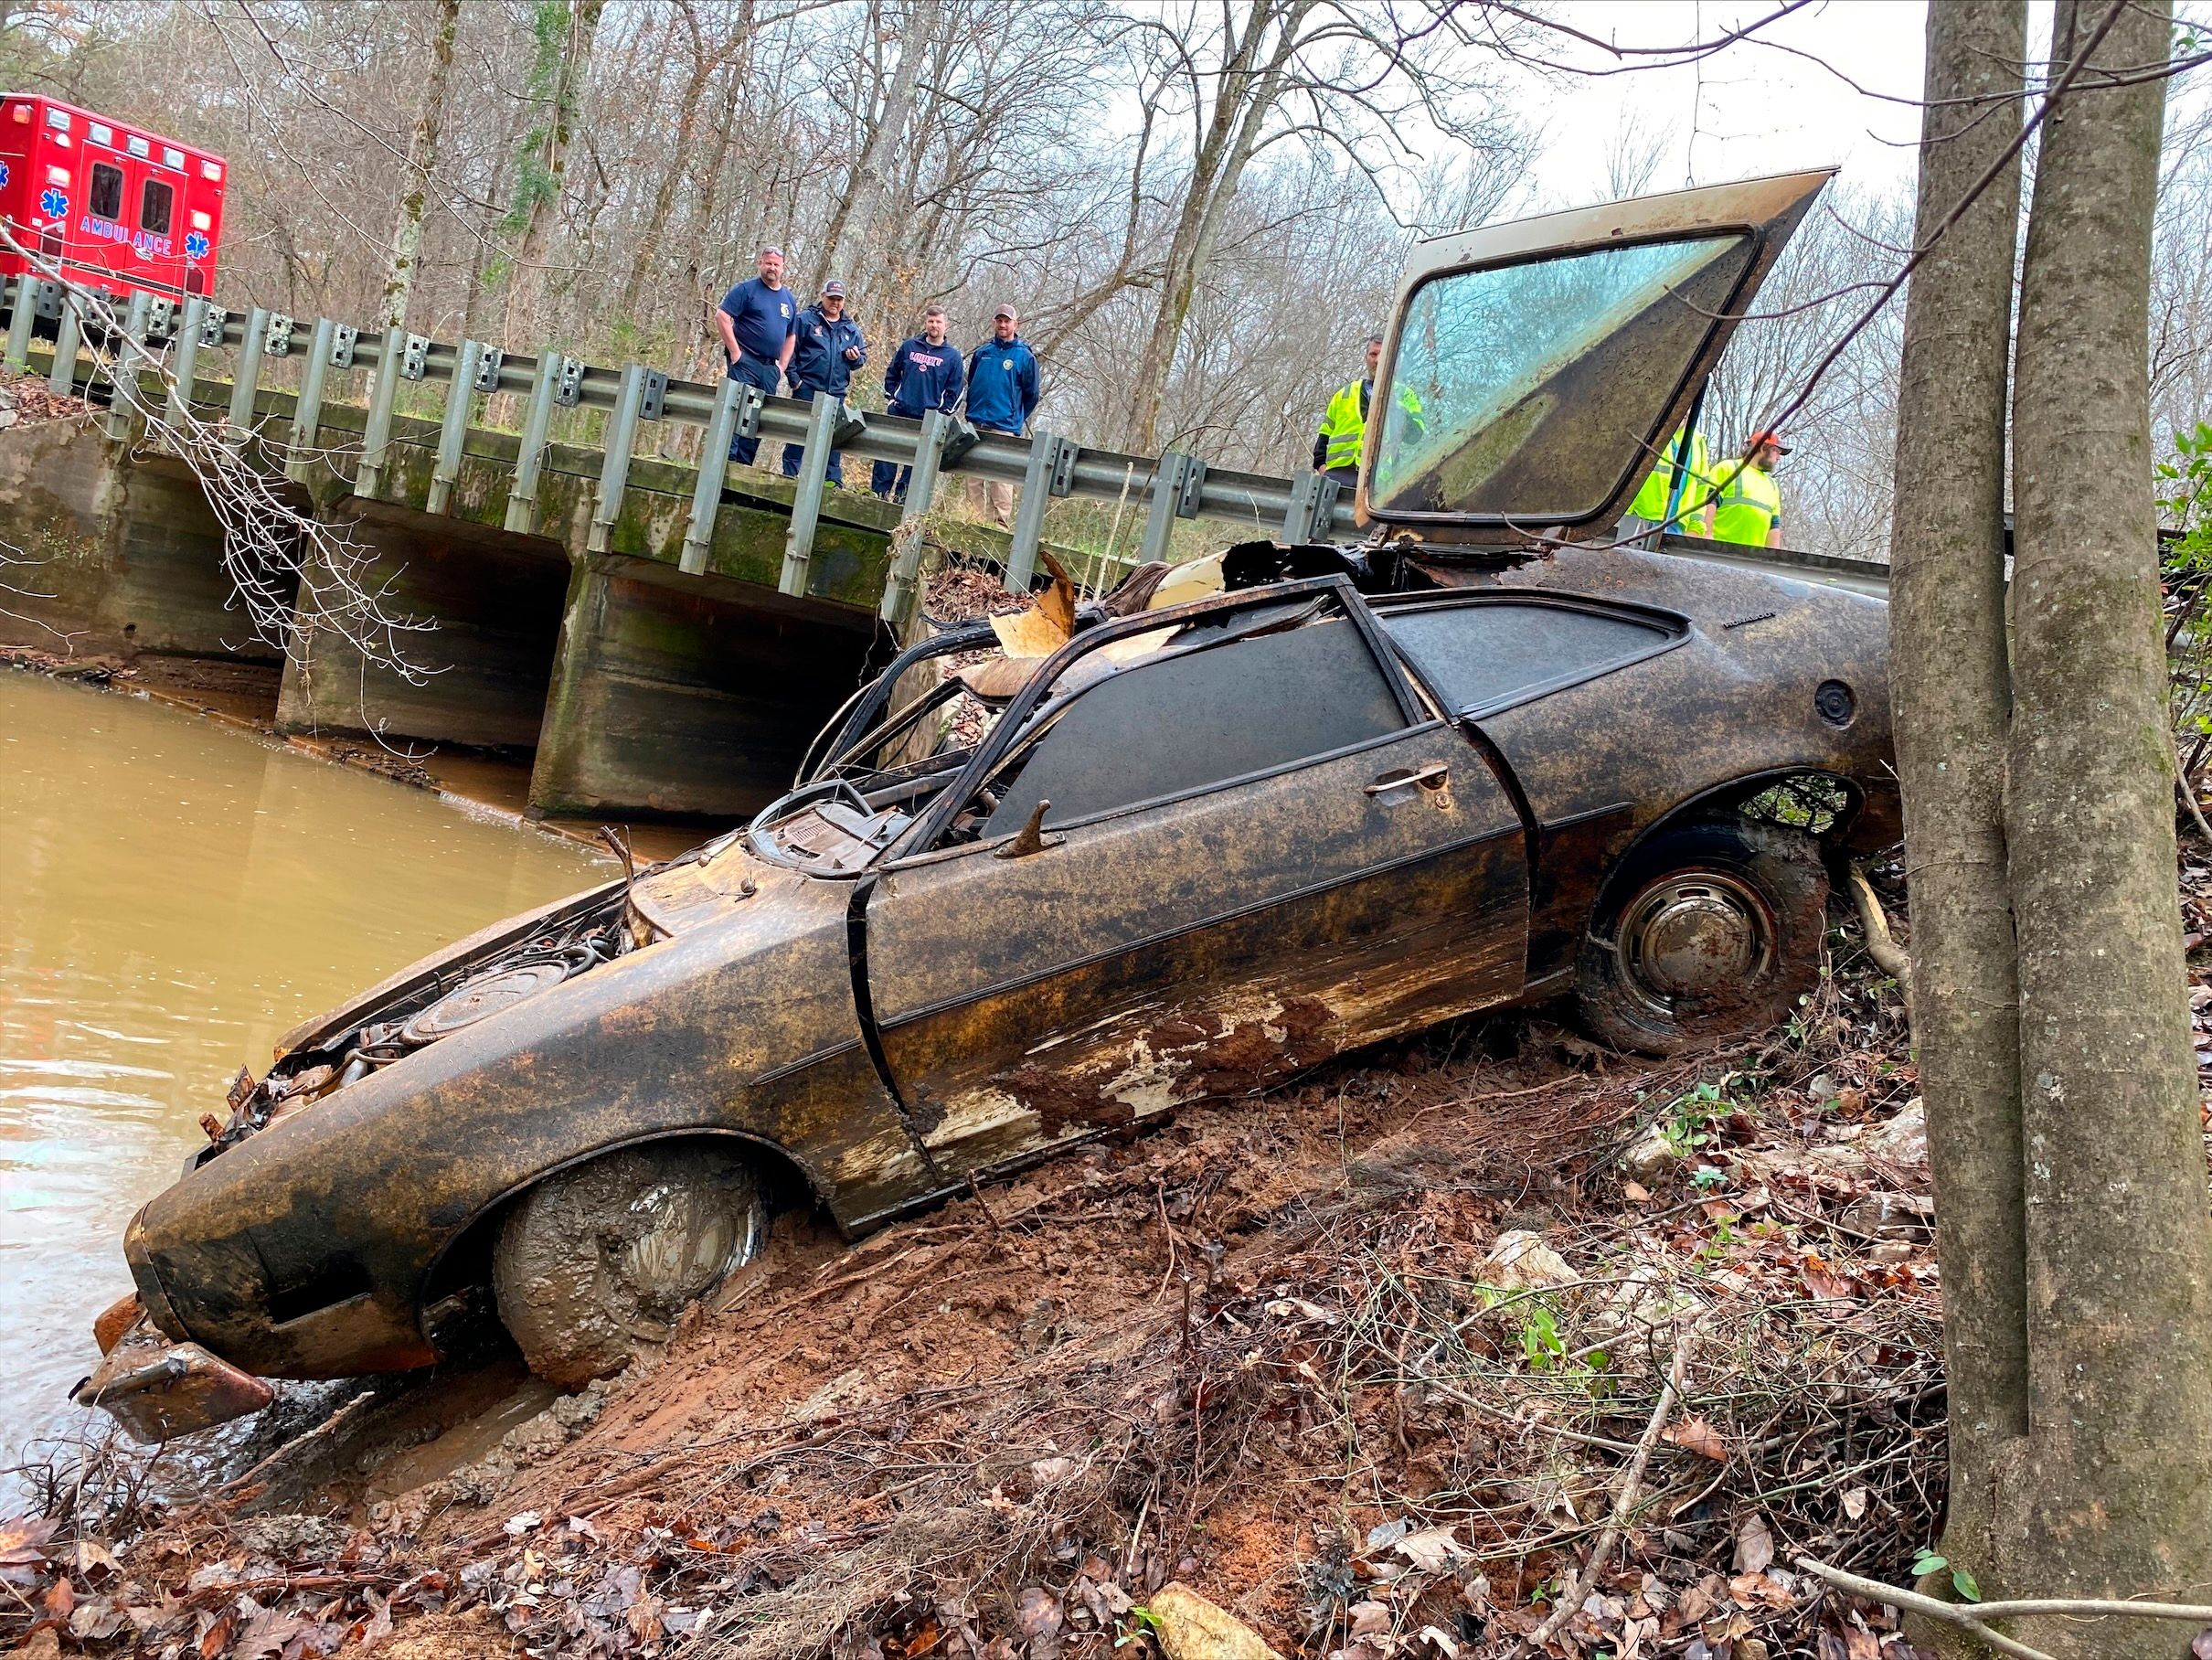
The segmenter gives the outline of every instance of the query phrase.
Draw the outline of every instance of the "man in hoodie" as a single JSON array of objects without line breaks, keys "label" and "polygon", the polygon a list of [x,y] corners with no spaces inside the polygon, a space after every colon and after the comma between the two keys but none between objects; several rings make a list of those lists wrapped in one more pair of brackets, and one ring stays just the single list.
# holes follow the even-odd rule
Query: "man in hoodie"
[{"label": "man in hoodie", "polygon": [[[811,405],[816,393],[823,390],[840,399],[845,398],[854,372],[866,362],[866,346],[858,325],[844,314],[845,290],[841,281],[832,280],[824,283],[818,302],[799,314],[789,372],[791,395]],[[786,443],[782,452],[782,471],[785,477],[796,478],[803,459],[804,446]],[[842,485],[842,452],[832,448],[825,474],[830,482]]]},{"label": "man in hoodie", "polygon": [[[886,369],[884,382],[889,413],[917,420],[931,409],[951,413],[959,407],[966,378],[965,366],[959,351],[947,342],[947,314],[941,306],[931,305],[924,314],[922,333],[901,343]],[[903,501],[911,470],[889,462],[874,462],[870,484],[877,495]]]},{"label": "man in hoodie", "polygon": [[[977,430],[1020,437],[1039,399],[1039,370],[1035,355],[1018,335],[1018,315],[1010,304],[996,307],[993,337],[973,350],[967,362],[967,418]],[[969,499],[980,505],[986,502],[992,516],[1002,527],[1011,527],[1015,491],[1011,482],[968,480]]]},{"label": "man in hoodie", "polygon": [[[725,350],[728,374],[771,396],[777,391],[794,348],[797,306],[793,294],[782,282],[784,261],[780,248],[765,247],[758,257],[758,277],[733,286],[713,314]],[[734,464],[750,466],[757,456],[759,439],[739,436],[732,439],[728,458]]]}]

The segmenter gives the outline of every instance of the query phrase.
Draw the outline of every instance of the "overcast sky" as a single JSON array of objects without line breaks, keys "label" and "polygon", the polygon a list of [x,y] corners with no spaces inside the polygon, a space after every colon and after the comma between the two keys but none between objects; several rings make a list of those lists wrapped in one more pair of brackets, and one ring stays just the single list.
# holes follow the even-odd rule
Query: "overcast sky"
[{"label": "overcast sky", "polygon": [[[1603,197],[1608,154],[1625,122],[1670,141],[1651,188],[1670,188],[1831,163],[1843,165],[1845,181],[1877,189],[1910,182],[1919,111],[1870,94],[1917,99],[1923,69],[1924,6],[1920,0],[1827,0],[1697,64],[1547,84],[1531,75],[1526,102],[1547,133],[1534,206],[1558,206]],[[1771,0],[1568,0],[1555,13],[1563,24],[1624,47],[1672,46],[1715,37],[1774,9]],[[1573,59],[1590,68],[1605,63],[1604,55],[1581,48]]]}]

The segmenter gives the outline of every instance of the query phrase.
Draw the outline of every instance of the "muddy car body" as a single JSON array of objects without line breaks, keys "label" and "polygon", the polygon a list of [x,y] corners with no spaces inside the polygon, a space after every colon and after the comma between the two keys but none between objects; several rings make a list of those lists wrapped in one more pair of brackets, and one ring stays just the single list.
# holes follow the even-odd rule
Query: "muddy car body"
[{"label": "muddy car body", "polygon": [[[991,636],[976,628],[909,647],[818,740],[800,787],[739,834],[475,936],[287,1036],[269,1076],[237,1090],[232,1125],[131,1224],[125,1250],[152,1327],[252,1373],[307,1378],[430,1364],[495,1307],[541,1371],[580,1378],[613,1349],[543,1354],[542,1304],[607,1298],[611,1260],[695,1292],[750,1247],[759,1205],[741,1182],[715,1232],[654,1220],[699,1157],[790,1172],[843,1229],[856,1233],[1059,1148],[1206,1097],[1255,1091],[1342,1052],[1471,1012],[1570,995],[1611,1042],[1664,1051],[1717,1026],[1777,1018],[1819,965],[1822,848],[1892,840],[1883,603],[1839,589],[1631,548],[1528,542],[1518,510],[1437,520],[1420,505],[1413,538],[1350,554],[1277,549],[1209,599],[1119,617],[1094,612],[991,709],[980,737],[946,720],[963,686],[938,669]],[[1614,515],[1718,351],[1717,323],[1694,331],[1586,502],[1523,495],[1558,527]],[[1416,456],[1369,467],[1432,505],[1441,479],[1496,466],[1488,415],[1454,438],[1450,399],[1430,389]],[[1687,215],[1697,233],[1741,219],[1740,297],[1820,182],[1811,176]],[[667,1312],[622,1305],[609,1319],[643,1335]],[[1431,255],[1420,282],[1485,262]]]}]

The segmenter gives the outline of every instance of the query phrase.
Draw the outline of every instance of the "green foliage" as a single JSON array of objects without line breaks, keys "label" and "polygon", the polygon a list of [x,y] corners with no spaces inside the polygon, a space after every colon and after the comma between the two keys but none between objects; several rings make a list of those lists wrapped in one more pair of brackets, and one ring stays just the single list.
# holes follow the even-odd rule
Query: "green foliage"
[{"label": "green foliage", "polygon": [[2206,602],[2212,594],[2212,423],[2202,422],[2174,433],[2172,453],[2155,465],[2160,515],[2170,536],[2161,543],[2161,578],[2167,595],[2171,719],[2176,741],[2190,746],[2189,761],[2200,761],[2212,736],[2212,607]]},{"label": "green foliage", "polygon": [[1977,1602],[1983,1599],[1974,1576],[1965,1569],[1952,1568],[1945,1557],[1923,1546],[1917,1553],[1912,1569],[1914,1578],[1919,1579],[1950,1569],[1953,1588],[1965,1601]]}]

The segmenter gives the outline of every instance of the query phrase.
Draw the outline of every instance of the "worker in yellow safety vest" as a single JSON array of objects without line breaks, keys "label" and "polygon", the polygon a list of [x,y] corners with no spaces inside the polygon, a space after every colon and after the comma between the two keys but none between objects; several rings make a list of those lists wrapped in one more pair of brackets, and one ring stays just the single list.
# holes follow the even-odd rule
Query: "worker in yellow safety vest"
[{"label": "worker in yellow safety vest", "polygon": [[1684,429],[1678,428],[1661,452],[1659,463],[1642,485],[1628,511],[1641,524],[1623,527],[1632,533],[1662,527],[1670,533],[1707,537],[1712,534],[1709,505],[1714,488],[1708,444],[1702,431],[1691,431],[1679,496],[1670,516],[1669,503],[1674,495],[1676,463],[1683,453]]},{"label": "worker in yellow safety vest", "polygon": [[1764,430],[1751,435],[1741,461],[1724,462],[1717,467],[1713,536],[1717,540],[1748,546],[1774,548],[1781,546],[1781,496],[1771,473],[1777,460],[1789,452],[1774,430]]},{"label": "worker in yellow safety vest", "polygon": [[[1356,483],[1363,452],[1367,418],[1383,346],[1382,336],[1370,335],[1366,341],[1365,377],[1342,387],[1329,399],[1313,448],[1313,467],[1349,484]],[[1397,400],[1416,431],[1422,426],[1423,411],[1420,399],[1409,388],[1400,388]]]}]

